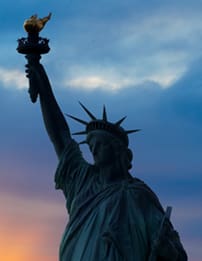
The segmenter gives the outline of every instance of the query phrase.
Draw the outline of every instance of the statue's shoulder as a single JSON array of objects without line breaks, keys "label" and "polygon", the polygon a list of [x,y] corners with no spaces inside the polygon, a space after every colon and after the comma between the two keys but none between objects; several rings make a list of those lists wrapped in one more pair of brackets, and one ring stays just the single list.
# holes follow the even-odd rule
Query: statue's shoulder
[{"label": "statue's shoulder", "polygon": [[133,176],[130,182],[130,183],[133,189],[134,187],[135,192],[138,196],[138,200],[140,201],[140,205],[146,205],[151,204],[158,208],[161,211],[163,211],[163,209],[157,196],[154,192],[145,182],[138,178],[134,177]]},{"label": "statue's shoulder", "polygon": [[136,177],[131,177],[130,180],[130,184],[136,189],[143,193],[150,193],[154,194],[154,193],[148,185],[142,180]]}]

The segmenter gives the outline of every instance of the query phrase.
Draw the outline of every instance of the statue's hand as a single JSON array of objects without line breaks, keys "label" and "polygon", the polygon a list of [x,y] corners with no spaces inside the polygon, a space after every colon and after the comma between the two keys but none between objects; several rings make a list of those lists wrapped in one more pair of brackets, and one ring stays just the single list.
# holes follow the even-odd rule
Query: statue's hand
[{"label": "statue's hand", "polygon": [[161,240],[161,242],[157,248],[157,256],[162,257],[167,259],[165,260],[176,261],[178,257],[178,252],[176,248],[175,247],[174,242],[173,242],[167,238],[165,238]]},{"label": "statue's hand", "polygon": [[156,247],[157,256],[162,257],[163,257],[167,260],[173,261],[178,260],[178,251],[175,244],[178,236],[176,231],[169,227],[168,223],[167,223],[162,234],[159,239],[159,243],[158,241]]}]

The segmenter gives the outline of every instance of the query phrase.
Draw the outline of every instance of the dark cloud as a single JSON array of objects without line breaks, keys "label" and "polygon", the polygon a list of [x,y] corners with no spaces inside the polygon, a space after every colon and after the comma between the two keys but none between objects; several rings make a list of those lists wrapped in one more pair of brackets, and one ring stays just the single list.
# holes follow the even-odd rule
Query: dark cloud
[{"label": "dark cloud", "polygon": [[173,111],[188,121],[193,121],[195,124],[197,121],[200,127],[202,123],[201,119],[202,111],[202,101],[201,103],[202,95],[202,83],[201,70],[202,60],[200,59],[192,64],[186,74],[174,84],[173,88],[169,89],[165,93],[166,99],[165,97],[164,101],[167,107],[169,103],[173,105],[172,106]]},{"label": "dark cloud", "polygon": [[[200,74],[196,73],[200,67],[193,65],[184,77],[173,86],[166,90],[164,90],[157,85],[153,84],[120,90],[117,94],[112,94],[96,90],[92,92],[70,90],[57,90],[56,94],[60,100],[63,110],[68,111],[81,118],[86,117],[77,104],[77,100],[81,100],[85,104],[99,117],[101,115],[102,105],[105,104],[109,112],[109,119],[115,121],[121,117],[126,115],[128,116],[123,125],[126,129],[141,128],[141,132],[130,137],[131,145],[130,145],[134,152],[134,165],[133,174],[144,179],[157,189],[161,195],[172,195],[183,197],[186,191],[193,192],[195,197],[199,194],[198,184],[201,184],[199,177],[202,171],[201,158],[201,150],[202,148],[200,112],[202,107],[200,102],[196,105],[195,100],[200,100],[201,90],[195,82],[197,78],[199,82]],[[75,132],[81,126],[69,120],[70,125]],[[67,102],[69,96],[72,102]],[[167,184],[170,187],[166,190]],[[187,110],[192,113],[186,113]]]},{"label": "dark cloud", "polygon": [[[109,119],[115,121],[126,115],[128,116],[123,125],[126,129],[141,128],[141,132],[130,137],[131,147],[134,151],[134,170],[137,176],[139,175],[151,181],[154,176],[164,175],[163,178],[176,179],[184,174],[189,175],[193,174],[198,176],[202,169],[200,158],[202,145],[202,141],[200,138],[202,128],[200,118],[202,108],[200,101],[201,94],[200,81],[199,66],[194,65],[186,75],[171,88],[164,90],[157,85],[152,84],[136,87],[130,87],[121,90],[116,93],[109,93],[105,91],[96,90],[91,92],[82,90],[54,88],[55,94],[59,102],[64,113],[70,113],[76,116],[87,119],[87,117],[78,104],[79,100],[85,104],[97,117],[101,116],[103,104],[105,104],[109,115]],[[2,88],[1,93],[2,101],[0,107],[2,114],[2,126],[1,130],[2,144],[2,154],[10,155],[18,155],[18,160],[22,163],[27,161],[24,167],[27,168],[27,162],[30,167],[31,176],[33,180],[37,179],[33,172],[40,172],[40,166],[49,172],[50,168],[44,167],[49,165],[49,156],[54,158],[54,154],[52,145],[50,145],[43,126],[39,104],[32,105],[25,90],[19,92],[8,90]],[[83,127],[67,118],[73,132],[79,130]],[[45,184],[45,177],[40,177]],[[55,168],[56,159],[52,167]]]}]

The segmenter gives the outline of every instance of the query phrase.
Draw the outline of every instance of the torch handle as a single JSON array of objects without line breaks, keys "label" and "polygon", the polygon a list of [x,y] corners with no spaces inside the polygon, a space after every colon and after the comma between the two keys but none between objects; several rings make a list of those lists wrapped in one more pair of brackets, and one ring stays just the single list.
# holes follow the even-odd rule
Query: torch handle
[{"label": "torch handle", "polygon": [[[32,103],[34,103],[38,100],[37,99],[39,92],[38,86],[36,81],[35,77],[34,77],[31,75],[29,75],[29,87],[28,92],[29,92]],[[35,66],[35,65],[39,64],[39,61],[41,57],[39,54],[29,54],[25,56],[28,61],[28,63],[27,67]]]}]

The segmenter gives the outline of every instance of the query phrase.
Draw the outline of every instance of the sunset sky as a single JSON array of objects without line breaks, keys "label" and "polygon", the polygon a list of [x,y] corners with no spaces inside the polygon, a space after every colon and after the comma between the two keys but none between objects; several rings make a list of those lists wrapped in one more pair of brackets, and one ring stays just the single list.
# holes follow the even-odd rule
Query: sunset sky
[{"label": "sunset sky", "polygon": [[[130,146],[134,154],[132,174],[145,181],[156,193],[165,209],[168,204],[173,207],[171,221],[180,235],[190,261],[202,261],[202,255],[202,89],[202,0],[161,1],[157,0],[96,0],[29,1],[21,0],[15,2],[8,0],[0,3],[1,58],[0,63],[0,112],[1,116],[0,177],[0,261],[58,261],[58,251],[61,237],[68,219],[64,198],[60,191],[55,190],[54,175],[57,164],[57,158],[43,126],[39,104],[32,104],[27,93],[28,82],[24,72],[25,58],[16,52],[17,39],[26,36],[22,26],[25,19],[36,13],[41,17],[45,16],[50,12],[54,13],[50,21],[40,35],[49,38],[51,50],[49,54],[43,56],[42,61],[47,71],[55,94],[63,112],[72,114],[81,118],[88,119],[77,102],[83,102],[97,117],[101,116],[102,106],[106,105],[109,120],[115,121],[126,115],[128,115],[122,126],[127,129],[139,128],[143,130],[136,134],[130,135]],[[73,133],[83,128],[79,124],[67,119]],[[87,160],[92,161],[87,147],[82,145],[84,156]]]}]

